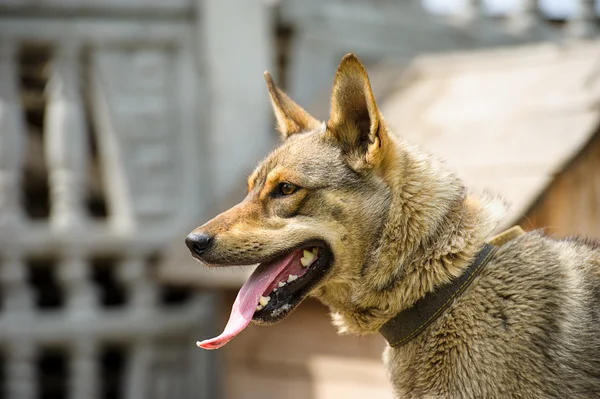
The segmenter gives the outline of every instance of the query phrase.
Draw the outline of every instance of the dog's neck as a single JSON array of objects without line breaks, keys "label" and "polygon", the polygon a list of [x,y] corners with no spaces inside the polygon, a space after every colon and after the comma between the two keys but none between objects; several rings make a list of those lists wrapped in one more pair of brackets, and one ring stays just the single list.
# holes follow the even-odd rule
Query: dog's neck
[{"label": "dog's neck", "polygon": [[379,242],[374,244],[369,258],[354,282],[348,288],[352,294],[345,303],[328,303],[327,298],[321,298],[332,308],[334,322],[342,332],[363,333],[375,332],[388,320],[401,311],[409,307],[426,293],[460,275],[474,257],[486,238],[494,229],[505,210],[503,202],[494,198],[475,199],[467,196],[463,183],[439,162],[402,143],[397,143],[391,161],[397,164],[388,170],[398,171],[396,175],[383,176],[391,189],[392,199]]}]

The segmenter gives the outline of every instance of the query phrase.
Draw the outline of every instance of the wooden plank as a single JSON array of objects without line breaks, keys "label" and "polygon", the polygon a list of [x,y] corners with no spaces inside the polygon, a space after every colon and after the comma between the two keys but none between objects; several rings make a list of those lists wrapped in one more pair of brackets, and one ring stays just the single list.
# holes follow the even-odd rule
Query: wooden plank
[{"label": "wooden plank", "polygon": [[141,46],[145,44],[174,46],[182,40],[187,40],[191,37],[193,30],[193,24],[172,20],[159,20],[111,19],[96,17],[80,17],[76,19],[67,17],[37,18],[21,16],[0,16],[0,37],[33,42],[48,42],[64,40],[65,38],[76,37],[87,44],[97,45],[116,44],[122,47],[134,45]]},{"label": "wooden plank", "polygon": [[180,16],[188,15],[193,12],[193,0],[171,0],[167,1],[159,0],[88,0],[84,1],[76,0],[2,0],[0,8],[3,12],[12,13],[26,13],[41,15],[57,15],[61,14],[66,15],[72,15],[77,12],[81,14],[99,14],[113,16],[124,14],[130,15],[134,14],[136,18],[147,16],[160,15],[161,17]]},{"label": "wooden plank", "polygon": [[539,200],[521,221],[521,225],[528,229],[542,228],[548,234],[560,237],[575,235],[600,239],[600,136],[598,132],[578,157],[559,174]]}]

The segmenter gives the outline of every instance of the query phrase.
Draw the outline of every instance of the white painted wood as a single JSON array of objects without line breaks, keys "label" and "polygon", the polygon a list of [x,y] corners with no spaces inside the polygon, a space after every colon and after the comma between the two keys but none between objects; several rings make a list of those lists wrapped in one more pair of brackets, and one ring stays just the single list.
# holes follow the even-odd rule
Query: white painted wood
[{"label": "white painted wood", "polygon": [[2,252],[2,262],[0,265],[0,280],[1,290],[3,294],[3,307],[8,317],[13,317],[33,312],[33,300],[32,293],[27,282],[27,270],[22,258],[22,253],[16,248],[4,249]]},{"label": "white painted wood", "polygon": [[52,62],[49,83],[47,90],[47,107],[45,121],[45,152],[48,170],[51,199],[51,220],[54,227],[60,230],[70,230],[82,228],[86,218],[83,202],[86,188],[87,166],[89,149],[80,83],[81,79],[79,72],[80,43],[65,40],[58,48]]},{"label": "white painted wood", "polygon": [[154,349],[154,355],[159,361],[153,371],[147,385],[148,393],[147,399],[186,399],[188,396],[181,386],[177,384],[177,379],[175,375],[190,372],[182,368],[181,359],[186,358],[188,352],[179,343],[168,343]]},{"label": "white painted wood", "polygon": [[[188,380],[192,389],[195,394],[187,397],[187,399],[204,398],[221,398],[223,389],[223,378],[221,375],[221,365],[222,355],[213,351],[202,351],[199,350],[188,353],[190,360]],[[215,323],[203,323],[198,325],[197,330],[193,332],[189,338],[192,342],[198,338],[195,337],[204,337],[215,336],[220,333],[220,326]],[[207,298],[207,306],[213,309],[217,309],[222,306],[222,295],[218,294]],[[204,379],[198,377],[205,375]]]},{"label": "white painted wood", "polygon": [[150,342],[145,339],[140,339],[131,349],[129,364],[127,365],[125,395],[127,399],[146,399],[152,394],[148,388],[150,384],[150,370],[143,365],[152,364],[154,355],[154,349]]},{"label": "white painted wood", "polygon": [[76,11],[84,13],[102,13],[107,14],[112,17],[120,14],[149,15],[184,15],[192,10],[193,0],[171,0],[167,1],[157,0],[87,0],[83,1],[79,0],[1,0],[0,5],[6,9],[12,11],[39,13],[43,15],[45,13],[51,13],[55,14],[59,13],[68,14]]},{"label": "white painted wood", "polygon": [[14,40],[0,40],[0,83],[0,227],[16,229],[23,221],[23,213],[20,202],[21,178],[24,145],[23,140],[25,133],[23,126],[23,117],[19,101],[18,86],[18,74],[16,68],[18,46]]},{"label": "white painted wood", "polygon": [[174,40],[178,40],[194,32],[194,28],[188,21],[181,22],[157,19],[127,19],[119,18],[111,19],[94,16],[69,17],[51,16],[47,18],[35,18],[31,16],[23,15],[8,16],[0,14],[0,37],[7,39],[26,41],[37,41],[41,38],[47,41],[60,42],[67,39],[71,40],[74,38],[89,45],[102,46],[116,45],[137,47],[144,44],[165,45],[173,44]]},{"label": "white painted wood", "polygon": [[89,279],[89,266],[86,258],[80,253],[75,250],[65,254],[58,266],[58,278],[65,294],[66,308],[72,313],[74,317],[85,317],[86,313],[94,312],[98,305],[96,289]]},{"label": "white painted wood", "polygon": [[207,124],[208,112],[200,112],[199,96],[203,85],[197,84],[194,56],[189,38],[182,38],[182,43],[177,43],[173,49],[151,46],[133,49],[117,47],[97,50],[92,55],[91,74],[93,114],[96,130],[104,133],[97,137],[100,152],[107,161],[102,164],[103,175],[112,177],[105,182],[111,224],[123,234],[130,234],[143,224],[147,234],[181,233],[189,228],[189,220],[202,212],[213,193],[201,189],[206,168],[197,167],[208,163],[206,152],[199,143],[209,138],[198,133]]},{"label": "white painted wood", "polygon": [[109,220],[115,230],[129,234],[135,234],[136,228],[136,222],[132,204],[133,200],[129,194],[127,178],[123,172],[125,159],[120,149],[117,129],[110,115],[110,100],[106,92],[97,59],[102,56],[94,52],[92,56],[91,79],[90,83],[92,88],[91,102],[96,117],[94,121],[97,130],[103,133],[97,137],[98,147],[105,155],[107,159],[102,165],[104,175],[112,177],[105,182],[105,187],[107,194],[107,204],[109,208]]},{"label": "white painted wood", "polygon": [[99,365],[97,342],[89,340],[80,340],[74,343],[71,353],[69,387],[70,385],[70,398],[83,398],[96,399],[100,397],[99,372],[98,363]]},{"label": "white painted wood", "polygon": [[130,305],[136,313],[148,313],[152,307],[156,305],[157,292],[156,287],[150,279],[148,273],[144,257],[138,254],[132,253],[127,256],[119,266],[118,271],[120,280],[128,287]]},{"label": "white painted wood", "polygon": [[211,189],[218,193],[215,208],[220,210],[233,203],[233,193],[239,195],[245,192],[245,180],[257,161],[262,157],[274,142],[276,137],[272,130],[270,107],[262,73],[272,67],[271,25],[269,11],[260,1],[236,0],[202,0],[197,3],[200,10],[200,22],[199,41],[203,44],[207,72],[210,77],[209,82],[210,99],[208,111],[211,116],[207,130],[210,134],[206,135],[211,169]]},{"label": "white painted wood", "polygon": [[[6,399],[34,399],[38,394],[35,365],[36,353],[46,345],[67,348],[69,369],[68,397],[78,399],[98,398],[101,384],[98,363],[99,346],[107,342],[125,346],[127,369],[123,388],[124,398],[149,398],[147,388],[154,368],[164,364],[167,354],[153,352],[163,341],[175,342],[180,354],[196,352],[194,331],[211,320],[214,307],[209,294],[199,293],[189,301],[171,308],[159,306],[159,281],[148,271],[147,259],[203,211],[213,194],[201,189],[201,179],[185,171],[208,163],[199,154],[202,126],[209,112],[199,106],[207,78],[201,65],[204,58],[193,18],[177,4],[156,3],[156,8],[140,12],[151,19],[122,17],[141,8],[141,3],[116,6],[111,15],[93,13],[110,4],[93,1],[78,8],[76,1],[54,1],[7,5],[7,0],[0,0],[0,8],[18,11],[17,15],[0,15],[0,103],[0,223],[8,216],[17,222],[0,225],[0,288],[3,306],[0,312],[0,345],[6,348]],[[48,172],[52,209],[50,220],[17,218],[20,207],[20,177],[23,173],[23,112],[19,98],[17,53],[23,43],[43,41],[51,46],[43,145]],[[160,374],[164,386],[177,388],[183,398],[212,398],[205,355],[181,355],[177,371]],[[50,311],[35,308],[24,259],[51,259],[56,268],[54,272],[66,306]],[[95,257],[116,258],[115,273],[128,291],[127,305],[105,310],[99,303],[99,295],[90,278],[90,260]],[[109,218],[90,220],[84,205],[89,166],[88,117],[96,135],[99,163],[107,194]],[[196,397],[198,382],[207,389]],[[86,114],[86,93],[93,102]]]},{"label": "white painted wood", "polygon": [[[23,337],[27,337],[37,345],[62,345],[71,346],[72,342],[81,339],[103,342],[123,342],[129,346],[141,340],[174,337],[181,337],[190,334],[198,329],[198,324],[194,325],[193,321],[200,320],[204,325],[212,316],[212,309],[206,307],[210,303],[207,297],[200,296],[199,300],[193,301],[174,310],[157,308],[143,314],[132,312],[130,308],[113,309],[109,311],[88,312],[87,316],[79,315],[74,315],[70,312],[59,310],[51,312],[24,312],[16,317],[0,317],[0,340],[7,342],[15,342]],[[190,350],[196,350],[195,341],[190,340]],[[147,363],[146,367],[152,366]]]},{"label": "white painted wood", "polygon": [[180,145],[178,150],[180,165],[178,180],[181,184],[182,190],[176,203],[179,210],[179,218],[172,219],[177,227],[177,231],[185,233],[193,226],[192,221],[199,220],[207,215],[206,211],[215,195],[210,189],[210,183],[211,168],[205,167],[199,167],[200,162],[208,165],[210,152],[207,144],[211,117],[209,111],[211,102],[209,96],[209,77],[204,69],[206,56],[203,45],[195,32],[190,32],[181,38],[182,50],[175,55],[176,61],[176,81],[174,85],[175,92],[179,94],[174,103],[173,107],[179,111],[180,119],[178,124],[182,134]]},{"label": "white painted wood", "polygon": [[14,339],[6,349],[6,395],[8,398],[23,399],[35,399],[37,396],[37,385],[32,382],[36,379],[35,366],[35,347],[32,341],[21,339]]}]

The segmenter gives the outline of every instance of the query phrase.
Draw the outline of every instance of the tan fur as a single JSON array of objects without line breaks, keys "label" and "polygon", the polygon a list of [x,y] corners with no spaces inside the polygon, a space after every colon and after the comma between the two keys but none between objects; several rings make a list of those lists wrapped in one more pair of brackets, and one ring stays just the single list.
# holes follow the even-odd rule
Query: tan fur
[{"label": "tan fur", "polygon": [[276,86],[270,74],[266,71],[264,75],[276,119],[279,132],[284,139],[293,134],[299,132],[318,128],[320,123],[302,108],[294,102],[282,91]]},{"label": "tan fur", "polygon": [[[376,333],[383,323],[436,287],[461,274],[498,223],[506,207],[502,201],[494,196],[469,197],[462,182],[443,165],[390,133],[378,109],[364,67],[354,55],[345,56],[334,78],[330,120],[322,125],[278,89],[267,74],[267,84],[284,143],[263,161],[248,180],[249,193],[243,202],[194,231],[214,236],[214,245],[205,256],[207,263],[221,265],[258,263],[295,244],[317,239],[328,242],[335,258],[327,277],[310,293],[331,308],[332,318],[340,331],[361,334]],[[557,241],[534,232],[505,244],[460,298],[416,339],[397,349],[386,348],[384,359],[398,398],[539,398],[545,397],[568,398],[600,397],[600,250],[595,246],[574,241]],[[290,197],[275,197],[270,193],[283,181],[300,187]]]}]

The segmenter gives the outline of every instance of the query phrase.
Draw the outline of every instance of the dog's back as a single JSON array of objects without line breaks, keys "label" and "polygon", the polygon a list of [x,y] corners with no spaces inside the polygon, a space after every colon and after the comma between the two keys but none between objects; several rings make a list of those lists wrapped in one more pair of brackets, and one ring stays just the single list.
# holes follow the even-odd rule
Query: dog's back
[{"label": "dog's back", "polygon": [[465,294],[419,338],[398,349],[388,348],[384,356],[391,373],[399,397],[490,398],[600,398],[600,245],[573,239],[558,241],[533,232],[505,244]]}]

